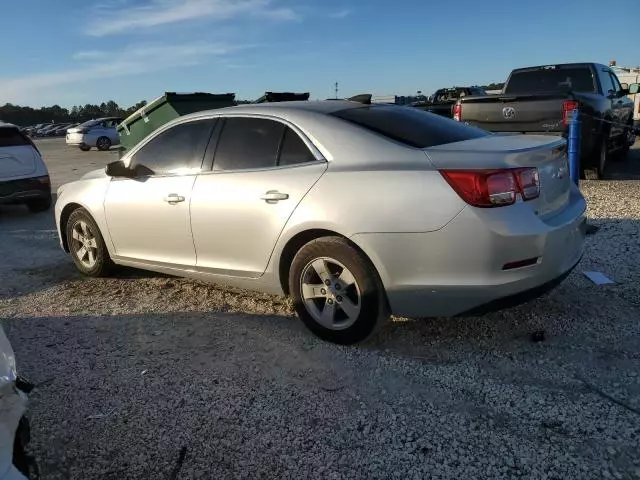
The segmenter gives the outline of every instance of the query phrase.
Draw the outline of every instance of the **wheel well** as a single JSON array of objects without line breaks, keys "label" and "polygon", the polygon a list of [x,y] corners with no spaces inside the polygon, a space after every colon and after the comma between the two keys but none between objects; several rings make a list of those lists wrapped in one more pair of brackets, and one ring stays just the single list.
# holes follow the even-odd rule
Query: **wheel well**
[{"label": "wheel well", "polygon": [[313,229],[307,230],[297,234],[288,241],[284,248],[280,257],[279,266],[279,278],[282,289],[285,294],[289,296],[289,275],[291,266],[294,258],[298,251],[307,243],[322,237],[334,236],[343,238],[369,261],[376,271],[372,261],[361,248],[346,237],[334,231],[322,229]]},{"label": "wheel well", "polygon": [[63,247],[66,252],[69,253],[69,249],[68,242],[66,236],[66,225],[69,218],[74,211],[80,208],[84,208],[80,204],[74,203],[69,203],[63,208],[60,219],[60,230]]}]

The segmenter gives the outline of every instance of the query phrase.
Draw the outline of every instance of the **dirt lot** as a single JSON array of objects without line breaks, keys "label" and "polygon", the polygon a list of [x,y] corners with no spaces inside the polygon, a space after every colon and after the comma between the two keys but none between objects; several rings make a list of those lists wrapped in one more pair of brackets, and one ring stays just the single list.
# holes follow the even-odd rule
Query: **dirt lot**
[{"label": "dirt lot", "polygon": [[[79,277],[70,260],[58,247],[52,213],[33,215],[18,207],[0,209],[0,316],[17,353],[20,371],[40,386],[31,395],[32,442],[44,479],[145,479],[202,478],[293,479],[556,478],[595,478],[640,479],[640,149],[635,149],[629,163],[612,171],[610,181],[583,183],[591,221],[602,229],[589,240],[581,266],[554,292],[527,305],[481,318],[394,321],[371,346],[343,348],[314,339],[292,315],[286,300],[133,271],[106,280]],[[84,152],[66,147],[61,139],[38,141],[50,169],[54,187],[117,158],[115,152]],[[617,281],[614,285],[596,286],[581,274],[585,270],[599,270]],[[545,341],[533,343],[529,335],[538,329],[545,332]]]}]

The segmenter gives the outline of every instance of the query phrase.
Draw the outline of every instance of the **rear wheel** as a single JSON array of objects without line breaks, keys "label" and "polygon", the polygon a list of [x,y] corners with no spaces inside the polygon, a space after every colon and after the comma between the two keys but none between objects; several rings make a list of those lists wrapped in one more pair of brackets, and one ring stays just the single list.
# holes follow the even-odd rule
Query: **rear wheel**
[{"label": "rear wheel", "polygon": [[47,197],[41,198],[27,201],[26,204],[28,209],[33,213],[43,212],[44,211],[49,210],[52,204],[52,200],[51,195]]},{"label": "rear wheel", "polygon": [[364,340],[373,335],[389,316],[383,288],[375,270],[367,258],[341,237],[324,237],[308,243],[299,250],[292,263],[289,280],[289,288],[294,300],[296,312],[303,322],[312,332],[325,341],[341,344],[353,344]]},{"label": "rear wheel", "polygon": [[102,236],[98,227],[94,220],[86,210],[79,208],[71,213],[66,225],[66,229],[67,243],[74,262],[79,271],[88,276],[97,277],[106,276],[112,269],[114,265],[110,257]]},{"label": "rear wheel", "polygon": [[111,141],[108,137],[102,136],[104,137],[99,137],[96,142],[96,146],[98,150],[103,151],[109,150],[111,146]]},{"label": "rear wheel", "polygon": [[79,147],[81,151],[85,151],[85,152],[90,150],[92,148],[86,145],[80,145]]}]

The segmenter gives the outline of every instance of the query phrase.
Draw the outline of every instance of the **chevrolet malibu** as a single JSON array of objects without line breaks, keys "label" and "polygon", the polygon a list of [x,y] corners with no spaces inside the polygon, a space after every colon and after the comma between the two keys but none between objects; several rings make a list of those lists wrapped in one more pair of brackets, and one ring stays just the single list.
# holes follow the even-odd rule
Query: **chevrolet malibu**
[{"label": "chevrolet malibu", "polygon": [[349,345],[366,339],[392,314],[405,317],[450,316],[479,313],[510,306],[537,296],[561,282],[582,258],[586,202],[568,175],[566,143],[561,137],[496,135],[415,108],[340,101],[306,101],[238,106],[184,116],[160,127],[118,161],[59,188],[55,212],[61,245],[81,272],[90,276],[107,275],[117,264],[293,297],[297,314],[310,330],[325,340]]}]

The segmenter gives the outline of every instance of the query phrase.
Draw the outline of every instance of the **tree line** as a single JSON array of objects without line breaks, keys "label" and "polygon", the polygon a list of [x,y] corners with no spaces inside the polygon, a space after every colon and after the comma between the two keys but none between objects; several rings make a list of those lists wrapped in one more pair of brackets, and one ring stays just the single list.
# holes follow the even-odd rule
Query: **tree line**
[{"label": "tree line", "polygon": [[93,119],[103,117],[118,117],[125,118],[148,103],[143,100],[128,108],[122,108],[115,101],[111,100],[98,105],[88,104],[81,106],[74,106],[70,109],[64,108],[57,105],[47,107],[35,108],[7,103],[3,106],[0,106],[0,122],[12,123],[21,126],[25,126],[43,123],[59,123],[82,122]]}]

